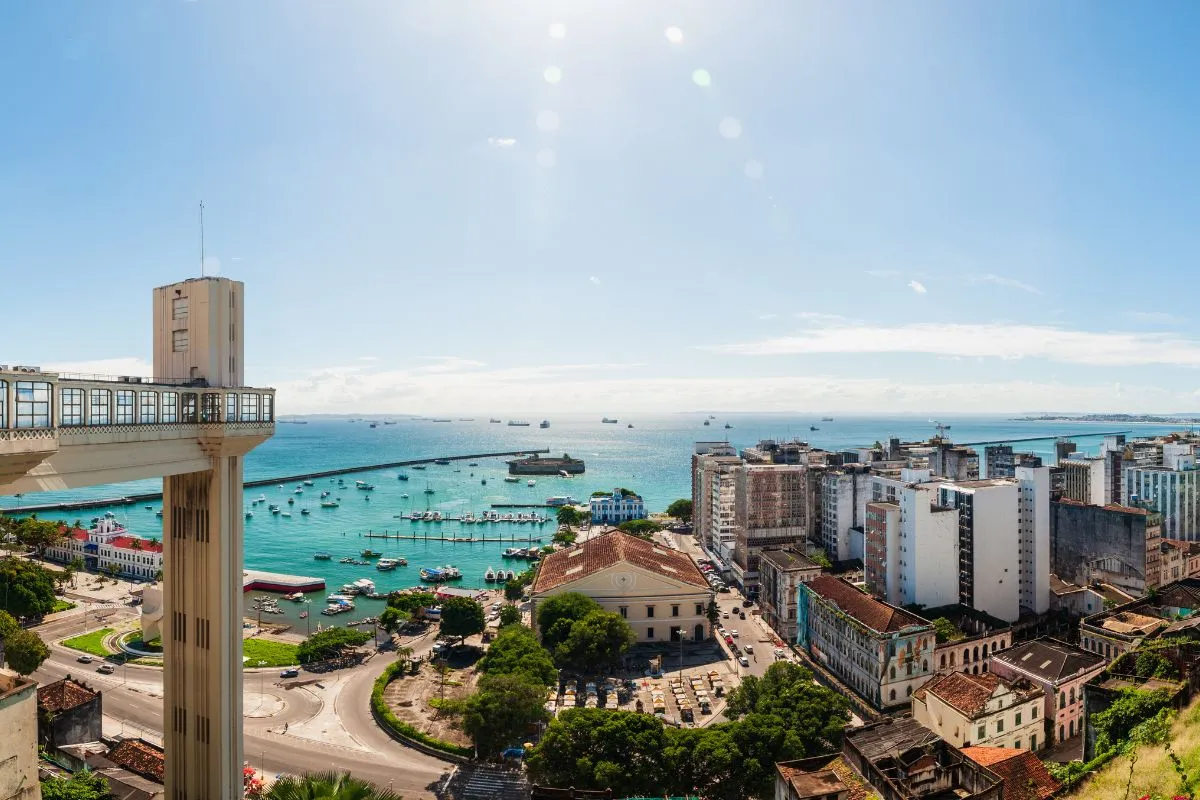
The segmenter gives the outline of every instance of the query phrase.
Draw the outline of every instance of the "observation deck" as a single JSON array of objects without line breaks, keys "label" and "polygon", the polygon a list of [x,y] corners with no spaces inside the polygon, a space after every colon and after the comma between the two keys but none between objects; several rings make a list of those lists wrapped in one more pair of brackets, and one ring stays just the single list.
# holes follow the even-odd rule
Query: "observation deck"
[{"label": "observation deck", "polygon": [[213,456],[242,456],[275,433],[275,391],[269,388],[209,387],[206,381],[68,374],[44,371],[37,368],[0,366],[0,495],[51,491],[210,470]]}]

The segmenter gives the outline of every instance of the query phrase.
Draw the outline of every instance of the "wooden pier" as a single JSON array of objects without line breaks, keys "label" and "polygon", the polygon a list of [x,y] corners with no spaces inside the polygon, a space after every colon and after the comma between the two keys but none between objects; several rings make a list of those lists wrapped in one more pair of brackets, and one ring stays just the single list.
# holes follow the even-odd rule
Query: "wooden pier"
[{"label": "wooden pier", "polygon": [[501,536],[459,537],[436,535],[408,534],[388,531],[378,532],[370,531],[359,535],[363,538],[374,539],[385,539],[415,541],[436,541],[456,543],[520,543],[533,544],[540,543],[544,538],[540,536],[532,537],[511,536],[507,537]]}]

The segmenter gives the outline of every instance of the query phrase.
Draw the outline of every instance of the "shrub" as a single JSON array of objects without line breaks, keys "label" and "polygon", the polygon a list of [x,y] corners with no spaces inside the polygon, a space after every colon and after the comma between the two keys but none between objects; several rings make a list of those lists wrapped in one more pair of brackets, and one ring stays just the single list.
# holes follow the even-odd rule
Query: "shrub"
[{"label": "shrub", "polygon": [[382,723],[403,738],[414,740],[428,747],[457,756],[470,757],[474,754],[472,749],[441,740],[430,736],[398,718],[388,707],[383,698],[384,691],[390,682],[403,674],[405,662],[399,661],[389,665],[374,683],[371,698],[372,710]]}]

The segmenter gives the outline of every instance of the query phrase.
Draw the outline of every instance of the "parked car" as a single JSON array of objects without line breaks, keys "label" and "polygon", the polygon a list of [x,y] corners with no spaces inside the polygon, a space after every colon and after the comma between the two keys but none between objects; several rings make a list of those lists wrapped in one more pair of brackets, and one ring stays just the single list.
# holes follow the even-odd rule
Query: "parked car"
[{"label": "parked car", "polygon": [[744,667],[748,668],[750,665],[749,661],[744,654],[738,658],[739,663]]},{"label": "parked car", "polygon": [[729,612],[725,612],[722,614],[722,618],[727,619],[729,619],[730,615]]},{"label": "parked car", "polygon": [[98,673],[106,675],[110,675],[115,672],[115,668],[112,664],[105,663],[98,667],[97,670]]},{"label": "parked car", "polygon": [[78,657],[77,662],[85,664],[89,664],[93,662],[92,656],[84,654]]},{"label": "parked car", "polygon": [[300,673],[298,669],[294,668],[284,669],[280,674],[280,678],[295,678],[299,677]]},{"label": "parked car", "polygon": [[724,640],[728,646],[734,646],[734,641],[733,636],[725,635]]},{"label": "parked car", "polygon": [[754,600],[750,599],[744,599],[741,605],[745,608],[751,608],[754,604]]}]

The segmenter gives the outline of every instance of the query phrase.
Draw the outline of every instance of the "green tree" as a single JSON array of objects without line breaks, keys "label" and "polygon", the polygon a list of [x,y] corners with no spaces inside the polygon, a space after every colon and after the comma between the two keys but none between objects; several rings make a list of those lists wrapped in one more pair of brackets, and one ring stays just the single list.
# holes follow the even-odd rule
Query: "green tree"
[{"label": "green tree", "polygon": [[314,634],[301,643],[297,650],[298,661],[303,664],[321,661],[340,655],[345,648],[363,645],[373,637],[370,633],[350,628],[338,627],[332,627]]},{"label": "green tree", "polygon": [[478,670],[488,674],[522,674],[544,686],[551,686],[557,683],[557,672],[550,654],[539,643],[533,631],[523,625],[514,624],[503,626],[478,663]]},{"label": "green tree", "polygon": [[41,782],[41,797],[45,800],[111,800],[115,797],[109,790],[108,782],[104,777],[89,770],[80,770],[68,778],[52,777]]},{"label": "green tree", "polygon": [[840,744],[842,733],[850,718],[848,701],[840,695],[814,682],[812,673],[803,667],[788,661],[778,661],[769,667],[763,677],[747,676],[728,696],[726,716],[733,720],[756,715],[775,717],[781,720],[783,725],[798,737],[800,747],[805,753],[812,754],[823,752]]},{"label": "green tree", "polygon": [[1095,748],[1098,755],[1120,746],[1129,738],[1130,732],[1140,724],[1154,717],[1161,711],[1170,706],[1170,693],[1164,689],[1149,691],[1133,689],[1123,689],[1116,700],[1105,710],[1091,715],[1091,722],[1096,732]]},{"label": "green tree", "polygon": [[500,611],[499,624],[501,628],[512,625],[522,623],[522,615],[520,610],[517,606],[509,604],[502,607]]},{"label": "green tree", "polygon": [[946,617],[938,617],[932,621],[935,632],[935,638],[938,643],[942,643],[964,639],[966,634]]},{"label": "green tree", "polygon": [[808,555],[809,560],[818,565],[826,569],[832,568],[832,563],[830,560],[828,555],[824,551],[816,550]]},{"label": "green tree", "polygon": [[446,636],[457,637],[462,641],[468,636],[483,632],[486,622],[486,616],[482,605],[478,602],[469,598],[459,597],[453,597],[442,603],[440,632]]},{"label": "green tree", "polygon": [[618,529],[629,534],[645,538],[649,538],[651,534],[662,530],[663,525],[656,521],[645,519],[639,520],[631,520],[624,522],[617,526]]},{"label": "green tree", "polygon": [[5,636],[3,642],[4,661],[20,675],[28,675],[35,671],[45,660],[49,655],[48,647],[37,634],[31,631],[19,628]]},{"label": "green tree", "polygon": [[526,587],[530,586],[536,576],[536,567],[531,567],[518,574],[515,579],[506,582],[504,591],[506,599],[512,602],[516,602],[520,600]]},{"label": "green tree", "polygon": [[710,623],[711,628],[714,629],[720,625],[720,610],[715,600],[710,600],[705,612],[706,617]]},{"label": "green tree", "polygon": [[407,612],[390,605],[379,615],[379,625],[390,634],[395,634],[405,625],[410,621],[411,615]]},{"label": "green tree", "polygon": [[693,516],[693,501],[689,499],[679,499],[672,502],[666,509],[666,514],[671,517],[690,523]]},{"label": "green tree", "polygon": [[8,557],[0,560],[0,610],[6,611],[17,618],[40,617],[52,611],[55,599],[55,587],[52,573],[40,565],[21,559]]},{"label": "green tree", "polygon": [[595,672],[597,668],[613,667],[619,662],[620,658],[636,640],[636,636],[625,619],[617,613],[599,610],[588,613],[584,618],[572,622],[568,636],[554,650],[555,662],[559,667],[580,672]]},{"label": "green tree", "polygon": [[548,598],[543,602],[537,613],[537,626],[544,646],[552,651],[567,638],[574,622],[583,618],[592,612],[602,610],[598,603],[583,594],[575,593],[565,593]]},{"label": "green tree", "polygon": [[546,721],[550,716],[545,708],[546,686],[522,673],[508,674],[487,674],[480,680],[478,690],[466,700],[462,723],[464,731],[471,737],[481,756],[490,757],[496,755],[505,748],[521,741],[537,723]]},{"label": "green tree", "polygon": [[559,525],[572,526],[580,525],[582,523],[584,516],[576,507],[569,505],[564,505],[559,508],[556,513],[557,521]]},{"label": "green tree", "polygon": [[21,543],[37,552],[39,558],[44,558],[45,549],[62,540],[64,535],[62,523],[39,520],[33,517],[22,519],[17,528],[17,536]]},{"label": "green tree", "polygon": [[526,764],[532,780],[541,785],[600,790],[611,788],[615,797],[662,795],[668,779],[666,775],[666,751],[669,741],[663,725],[652,715],[605,709],[576,709],[564,710],[549,724],[541,741],[527,757]]},{"label": "green tree", "polygon": [[577,535],[570,528],[563,528],[555,532],[552,538],[552,542],[557,545],[568,546],[575,543],[577,539]]},{"label": "green tree", "polygon": [[265,794],[265,800],[402,800],[401,795],[345,773],[328,771],[308,774],[302,777],[285,776],[276,781]]},{"label": "green tree", "polygon": [[415,616],[424,608],[435,606],[437,602],[437,597],[433,593],[423,592],[402,592],[389,595],[387,605]]}]

